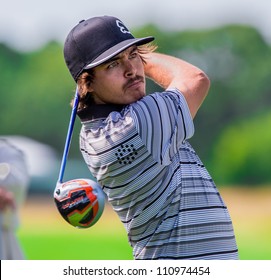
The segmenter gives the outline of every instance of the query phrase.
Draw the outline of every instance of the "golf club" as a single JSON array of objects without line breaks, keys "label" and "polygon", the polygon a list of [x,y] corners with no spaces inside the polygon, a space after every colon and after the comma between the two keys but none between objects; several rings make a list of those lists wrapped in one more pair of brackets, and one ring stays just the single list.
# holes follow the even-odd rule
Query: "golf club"
[{"label": "golf club", "polygon": [[105,196],[101,188],[97,182],[89,179],[74,179],[63,183],[63,179],[67,160],[71,142],[79,100],[78,86],[75,92],[73,105],[64,149],[59,175],[54,193],[55,203],[60,214],[68,223],[77,228],[87,228],[93,226],[98,221],[104,210]]}]

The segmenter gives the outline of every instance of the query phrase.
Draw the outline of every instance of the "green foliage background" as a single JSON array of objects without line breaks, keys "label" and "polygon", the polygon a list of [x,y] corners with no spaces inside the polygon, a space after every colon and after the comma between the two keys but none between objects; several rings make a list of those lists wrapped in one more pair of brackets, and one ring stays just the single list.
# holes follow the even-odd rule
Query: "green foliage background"
[{"label": "green foliage background", "polygon": [[[212,84],[209,94],[195,119],[196,132],[191,141],[216,182],[220,184],[243,184],[250,185],[271,183],[270,165],[271,135],[270,129],[271,117],[271,81],[270,77],[271,67],[271,52],[270,47],[255,29],[248,26],[227,26],[216,29],[200,31],[172,32],[158,30],[153,24],[133,32],[135,36],[155,35],[158,51],[174,55],[184,59],[203,69],[209,75]],[[30,53],[21,53],[1,44],[0,49],[0,121],[1,135],[23,135],[51,145],[61,154],[64,146],[70,114],[69,102],[73,95],[75,84],[69,74],[64,61],[62,51],[63,46],[55,42],[51,42],[41,49]],[[78,148],[78,137],[80,124],[77,119],[70,156],[74,158],[81,158]],[[159,89],[156,85],[148,82],[148,92]]]}]

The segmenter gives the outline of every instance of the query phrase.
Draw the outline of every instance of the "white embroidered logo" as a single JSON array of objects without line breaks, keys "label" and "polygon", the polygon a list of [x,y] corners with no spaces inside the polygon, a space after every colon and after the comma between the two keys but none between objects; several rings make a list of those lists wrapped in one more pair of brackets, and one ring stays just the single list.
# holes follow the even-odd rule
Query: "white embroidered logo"
[{"label": "white embroidered logo", "polygon": [[119,28],[121,32],[125,34],[126,33],[132,34],[130,32],[124,25],[120,20],[116,20],[116,24]]}]

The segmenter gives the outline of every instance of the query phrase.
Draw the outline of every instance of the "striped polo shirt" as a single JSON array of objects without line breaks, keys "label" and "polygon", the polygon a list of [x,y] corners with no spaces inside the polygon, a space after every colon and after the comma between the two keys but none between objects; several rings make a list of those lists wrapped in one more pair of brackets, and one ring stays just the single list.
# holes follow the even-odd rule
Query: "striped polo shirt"
[{"label": "striped polo shirt", "polygon": [[83,112],[79,113],[82,123],[82,128],[80,134],[80,148],[85,161],[92,174],[100,184],[107,195],[108,200],[124,225],[126,229],[135,259],[238,259],[237,247],[231,219],[226,206],[221,197],[212,178],[187,140],[194,135],[194,126],[186,100],[178,90],[173,89],[162,92],[150,94],[135,103],[122,107],[115,108],[108,106],[95,113],[88,109],[89,113]]}]

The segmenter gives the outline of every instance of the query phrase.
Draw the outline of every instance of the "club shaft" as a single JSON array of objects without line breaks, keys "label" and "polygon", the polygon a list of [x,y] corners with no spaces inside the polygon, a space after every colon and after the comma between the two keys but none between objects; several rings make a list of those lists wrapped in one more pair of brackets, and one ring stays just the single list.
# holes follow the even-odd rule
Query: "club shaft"
[{"label": "club shaft", "polygon": [[67,133],[65,145],[63,153],[59,175],[58,180],[59,183],[62,183],[64,175],[67,159],[70,147],[73,131],[75,121],[76,117],[77,109],[79,101],[79,99],[78,88],[76,88],[75,96],[74,97],[74,101],[71,114],[70,120]]}]

